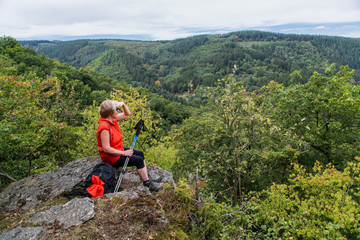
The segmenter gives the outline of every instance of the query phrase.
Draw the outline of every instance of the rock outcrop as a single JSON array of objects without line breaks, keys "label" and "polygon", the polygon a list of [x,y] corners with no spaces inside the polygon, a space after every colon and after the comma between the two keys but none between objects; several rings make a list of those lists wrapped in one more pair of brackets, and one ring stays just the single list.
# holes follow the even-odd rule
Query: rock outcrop
[{"label": "rock outcrop", "polygon": [[[98,208],[95,203],[99,202],[106,211],[106,205],[113,205],[113,202],[121,202],[120,206],[127,206],[127,211],[133,207],[143,209],[144,213],[144,219],[140,218],[146,225],[149,222],[157,224],[161,228],[166,228],[168,222],[160,205],[148,188],[143,186],[142,182],[135,169],[131,169],[126,171],[121,185],[122,191],[115,193],[110,193],[96,199],[84,198],[75,198],[62,205],[53,206],[30,215],[26,222],[19,227],[9,228],[0,235],[0,240],[11,239],[46,239],[60,229],[66,230],[75,226],[79,226],[89,221],[95,217],[97,213]],[[12,184],[0,194],[0,206],[3,211],[34,211],[35,207],[41,203],[70,192],[73,187],[83,181],[84,181],[95,165],[101,162],[100,157],[88,157],[71,162],[64,166],[55,170],[39,175],[35,175],[21,180]],[[161,186],[165,183],[175,186],[172,174],[158,167],[151,167],[147,167],[149,174],[154,181],[158,182]],[[134,216],[137,220],[140,213],[136,212],[130,212],[123,217]],[[105,218],[104,214],[104,210],[100,210],[100,219]],[[120,208],[114,204],[114,208],[117,212]],[[111,209],[111,214],[117,215]],[[116,178],[120,171],[116,171]]]},{"label": "rock outcrop", "polygon": [[[49,198],[53,198],[62,194],[69,192],[74,186],[76,184],[84,180],[95,165],[101,162],[100,157],[88,157],[71,162],[63,167],[45,173],[40,175],[34,175],[16,182],[0,193],[0,207],[10,210],[22,209],[26,210],[32,208],[41,202]],[[161,185],[165,183],[175,184],[173,179],[172,174],[156,166],[150,166],[148,169],[149,174],[153,180],[159,180]],[[142,186],[141,180],[135,170],[128,170],[124,176],[122,186],[124,188],[129,188]],[[142,191],[148,192],[145,188]]]},{"label": "rock outcrop", "polygon": [[29,221],[35,224],[38,223],[44,223],[51,224],[58,220],[59,224],[64,226],[64,228],[68,228],[74,226],[80,225],[85,222],[91,219],[95,216],[95,206],[93,201],[89,198],[75,198],[63,205],[59,206],[55,206],[45,212],[41,212],[32,217]]},{"label": "rock outcrop", "polygon": [[34,175],[16,182],[8,187],[0,193],[0,207],[10,210],[22,209],[26,210],[32,208],[41,202],[49,198],[53,198],[71,190],[74,185],[84,180],[95,165],[101,162],[100,157],[88,157],[71,162],[64,166],[55,170],[39,175]]},{"label": "rock outcrop", "polygon": [[12,230],[1,235],[0,236],[0,240],[11,240],[9,239],[16,240],[35,240],[39,238],[43,232],[43,228],[41,227],[27,227],[25,228],[19,227]]}]

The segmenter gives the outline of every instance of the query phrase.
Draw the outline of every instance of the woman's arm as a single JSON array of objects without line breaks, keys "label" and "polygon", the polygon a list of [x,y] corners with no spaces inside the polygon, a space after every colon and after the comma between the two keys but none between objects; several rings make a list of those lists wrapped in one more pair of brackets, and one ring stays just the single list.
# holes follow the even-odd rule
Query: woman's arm
[{"label": "woman's arm", "polygon": [[133,150],[131,150],[121,151],[111,147],[109,137],[110,139],[109,131],[106,129],[105,129],[101,131],[100,136],[103,151],[110,155],[115,156],[127,156],[131,157],[133,154]]},{"label": "woman's arm", "polygon": [[122,107],[123,111],[122,113],[118,113],[116,116],[116,121],[121,121],[129,117],[131,113],[127,106],[122,102],[116,102],[115,104],[117,108],[120,107]]}]

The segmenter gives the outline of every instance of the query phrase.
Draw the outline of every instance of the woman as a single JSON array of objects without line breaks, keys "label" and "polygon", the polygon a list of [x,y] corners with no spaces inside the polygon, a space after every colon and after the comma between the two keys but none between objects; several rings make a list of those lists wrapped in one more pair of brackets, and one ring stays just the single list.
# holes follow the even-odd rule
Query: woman
[{"label": "woman", "polygon": [[[100,116],[97,132],[97,144],[101,158],[102,158],[103,162],[110,164],[115,168],[123,167],[127,157],[130,157],[128,164],[128,166],[136,166],[137,172],[142,180],[144,185],[145,186],[149,187],[150,191],[154,191],[159,189],[159,184],[150,181],[148,175],[143,152],[138,150],[132,150],[123,147],[123,136],[118,124],[118,122],[122,121],[130,116],[130,111],[126,105],[122,102],[118,102],[110,100],[106,100],[101,103],[99,110]],[[122,112],[118,109],[122,107]]]}]

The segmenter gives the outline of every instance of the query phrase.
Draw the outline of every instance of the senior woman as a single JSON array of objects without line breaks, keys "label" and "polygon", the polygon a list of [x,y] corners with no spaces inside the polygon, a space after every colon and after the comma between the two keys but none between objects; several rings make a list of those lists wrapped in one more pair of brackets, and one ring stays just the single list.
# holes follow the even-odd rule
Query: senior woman
[{"label": "senior woman", "polygon": [[[115,168],[123,167],[127,157],[130,157],[128,164],[128,166],[136,166],[139,175],[143,182],[143,185],[149,187],[149,191],[155,191],[159,189],[159,184],[150,180],[147,171],[143,152],[138,150],[132,150],[123,147],[123,135],[118,124],[121,121],[129,117],[131,113],[127,106],[122,102],[118,102],[110,100],[106,100],[101,103],[99,110],[100,116],[97,132],[97,145],[101,157],[104,163],[107,163],[111,165]],[[118,109],[122,107],[122,112]]]}]

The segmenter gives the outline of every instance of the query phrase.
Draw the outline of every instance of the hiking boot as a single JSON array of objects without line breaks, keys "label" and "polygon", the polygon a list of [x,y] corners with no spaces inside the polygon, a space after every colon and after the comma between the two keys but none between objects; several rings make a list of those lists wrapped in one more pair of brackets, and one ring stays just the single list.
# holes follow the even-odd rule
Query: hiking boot
[{"label": "hiking boot", "polygon": [[143,185],[149,188],[150,192],[154,192],[159,191],[162,186],[161,184],[154,182],[150,180],[151,181],[144,182]]}]

